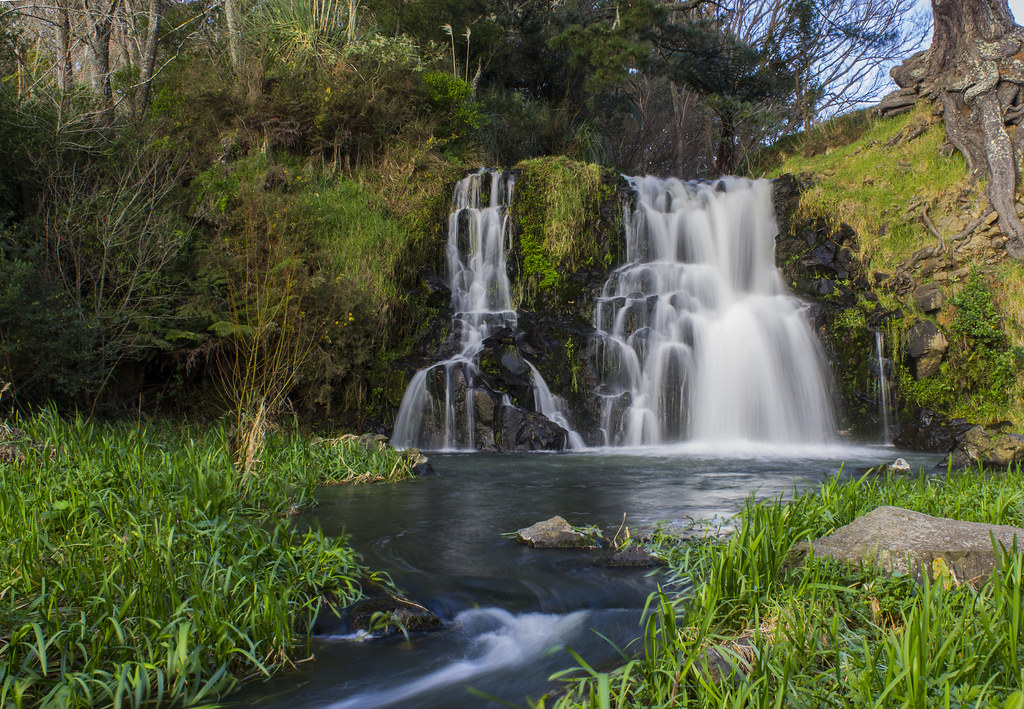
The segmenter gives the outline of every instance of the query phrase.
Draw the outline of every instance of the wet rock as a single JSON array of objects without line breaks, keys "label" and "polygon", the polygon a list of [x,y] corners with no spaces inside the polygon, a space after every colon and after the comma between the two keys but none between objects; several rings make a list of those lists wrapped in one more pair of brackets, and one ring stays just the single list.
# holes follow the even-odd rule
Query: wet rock
[{"label": "wet rock", "polygon": [[952,457],[954,467],[965,467],[979,464],[994,467],[1004,467],[1017,463],[1024,462],[1024,435],[1013,433],[1002,434],[986,430],[980,426],[975,426],[967,430]]},{"label": "wet rock", "polygon": [[663,565],[667,562],[657,557],[654,557],[641,547],[637,546],[630,546],[614,553],[605,564],[609,567],[614,568],[649,568],[654,566]]},{"label": "wet rock", "polygon": [[831,534],[798,546],[798,553],[810,552],[819,557],[826,556],[854,564],[862,564],[869,561],[890,572],[915,574],[920,579],[927,573],[930,578],[945,577],[955,583],[970,583],[978,588],[990,576],[997,562],[992,540],[1008,549],[1015,543],[1024,548],[1024,529],[1009,526],[969,522],[931,516],[898,507],[882,506],[862,516]]},{"label": "wet rock", "polygon": [[941,287],[936,283],[928,283],[917,288],[914,292],[914,301],[916,306],[926,313],[932,313],[940,310],[945,303],[945,297]]},{"label": "wet rock", "polygon": [[587,549],[596,548],[592,538],[579,531],[560,516],[556,516],[549,519],[516,531],[516,541],[534,548],[578,548]]},{"label": "wet rock", "polygon": [[412,447],[405,450],[404,456],[411,464],[411,473],[417,476],[433,474],[433,469],[428,459],[418,448]]},{"label": "wet rock", "polygon": [[903,427],[893,441],[898,446],[911,449],[947,453],[953,451],[959,444],[963,437],[972,425],[963,419],[952,419],[928,409],[921,409],[916,419]]},{"label": "wet rock", "polygon": [[347,609],[348,620],[353,630],[365,632],[376,637],[386,637],[405,632],[411,633],[434,632],[443,630],[443,623],[438,616],[425,607],[410,600],[396,595],[388,594],[358,602]]},{"label": "wet rock", "polygon": [[538,412],[529,411],[513,406],[503,406],[500,410],[500,420],[496,442],[498,450],[504,452],[544,450],[564,450],[567,443],[568,431]]},{"label": "wet rock", "polygon": [[913,362],[914,374],[917,380],[928,378],[937,374],[943,358],[948,347],[948,342],[935,323],[929,320],[920,320],[907,331],[907,353]]}]

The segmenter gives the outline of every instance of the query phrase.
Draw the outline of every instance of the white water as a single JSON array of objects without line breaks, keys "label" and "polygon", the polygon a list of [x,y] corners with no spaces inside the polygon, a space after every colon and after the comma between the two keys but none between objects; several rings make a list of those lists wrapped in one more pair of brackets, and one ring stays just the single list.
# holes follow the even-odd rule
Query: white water
[{"label": "white water", "polygon": [[[511,173],[481,170],[457,182],[448,221],[446,252],[449,285],[452,295],[453,331],[459,333],[460,351],[456,356],[416,373],[406,391],[401,403],[392,440],[399,447],[417,446],[436,450],[473,450],[477,448],[474,414],[476,395],[474,383],[480,372],[478,358],[487,338],[503,327],[516,328],[517,315],[512,303],[506,260],[509,244],[509,224],[507,209],[512,197],[514,177]],[[552,395],[539,372],[531,364],[533,389],[537,410],[568,431],[569,448],[582,447],[582,439],[572,429],[562,411],[560,399]],[[443,379],[443,404],[436,385],[431,393],[431,376]]]},{"label": "white water", "polygon": [[[455,628],[446,631],[463,633],[472,638],[469,651],[461,658],[446,662],[441,668],[386,689],[363,692],[328,705],[328,709],[369,709],[392,706],[447,686],[459,689],[473,680],[502,669],[535,663],[545,653],[560,646],[561,640],[586,620],[587,611],[578,611],[565,615],[532,613],[516,615],[495,607],[463,611],[455,617]],[[462,692],[452,692],[457,696]]]},{"label": "white water", "polygon": [[625,208],[627,262],[611,275],[595,308],[595,325],[602,335],[602,426],[606,446],[648,446],[688,440],[706,442],[761,441],[783,444],[825,444],[833,438],[834,424],[820,349],[806,318],[804,304],[788,295],[774,262],[774,239],[777,233],[770,182],[726,177],[712,184],[644,177],[630,179],[638,195],[636,208]]},{"label": "white water", "polygon": [[889,387],[887,379],[884,356],[884,337],[882,331],[875,331],[875,343],[879,392],[879,405],[882,422],[882,436],[884,445],[892,445],[892,438],[889,420]]}]

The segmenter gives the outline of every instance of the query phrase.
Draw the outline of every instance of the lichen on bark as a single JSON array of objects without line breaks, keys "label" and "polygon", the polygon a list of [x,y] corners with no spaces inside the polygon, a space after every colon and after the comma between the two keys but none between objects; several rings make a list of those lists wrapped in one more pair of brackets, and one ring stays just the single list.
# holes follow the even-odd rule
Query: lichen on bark
[{"label": "lichen on bark", "polygon": [[883,116],[902,112],[921,97],[936,102],[943,116],[949,141],[966,157],[973,179],[987,177],[986,194],[999,216],[999,226],[1008,238],[1006,249],[1012,257],[1024,260],[1024,227],[1016,211],[1016,191],[1024,145],[1024,129],[1019,126],[1024,113],[1024,29],[1016,25],[1005,0],[932,0],[934,23],[933,41],[930,48],[913,56],[890,72],[900,89],[883,99],[877,110]]}]

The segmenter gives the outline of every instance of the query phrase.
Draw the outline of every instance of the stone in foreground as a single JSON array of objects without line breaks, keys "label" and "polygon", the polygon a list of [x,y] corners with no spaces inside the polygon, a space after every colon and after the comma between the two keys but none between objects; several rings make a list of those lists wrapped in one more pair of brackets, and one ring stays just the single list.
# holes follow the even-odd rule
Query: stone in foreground
[{"label": "stone in foreground", "polygon": [[[1010,526],[970,522],[936,517],[892,506],[882,506],[858,518],[851,523],[810,543],[815,556],[826,556],[856,564],[871,560],[890,572],[912,573],[920,578],[925,571],[932,578],[947,574],[955,584],[969,583],[978,588],[986,581],[996,566],[997,559],[992,542],[1011,550],[1016,539],[1018,548],[1024,549],[1024,529]],[[797,551],[809,551],[805,541]]]},{"label": "stone in foreground", "polygon": [[575,529],[561,516],[556,516],[549,519],[535,524],[529,527],[517,530],[516,536],[517,542],[536,548],[594,548],[594,545],[589,537]]}]

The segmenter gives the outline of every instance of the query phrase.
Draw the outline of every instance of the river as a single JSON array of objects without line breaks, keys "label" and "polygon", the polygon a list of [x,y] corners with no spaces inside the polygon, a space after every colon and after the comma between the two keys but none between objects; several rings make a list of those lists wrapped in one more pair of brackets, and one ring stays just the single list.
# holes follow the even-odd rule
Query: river
[{"label": "river", "polygon": [[704,448],[692,444],[630,452],[611,450],[548,454],[494,455],[475,453],[432,455],[433,475],[394,484],[323,488],[315,512],[297,520],[299,524],[319,525],[329,533],[346,532],[371,568],[387,571],[406,594],[442,616],[447,629],[436,634],[368,641],[326,633],[313,640],[315,658],[269,681],[249,684],[231,706],[285,709],[370,709],[374,708],[441,709],[504,706],[471,693],[468,687],[523,708],[552,687],[549,675],[577,663],[564,648],[571,648],[596,667],[609,667],[639,631],[644,600],[657,586],[659,577],[643,570],[604,568],[597,552],[528,549],[507,533],[559,514],[577,526],[593,524],[614,533],[625,513],[630,530],[649,529],[659,522],[684,527],[699,519],[727,521],[752,493],[763,500],[814,486],[830,475],[855,473],[857,469],[902,455],[915,466],[933,467],[938,458],[879,447],[773,448],[759,444],[749,450]]}]

